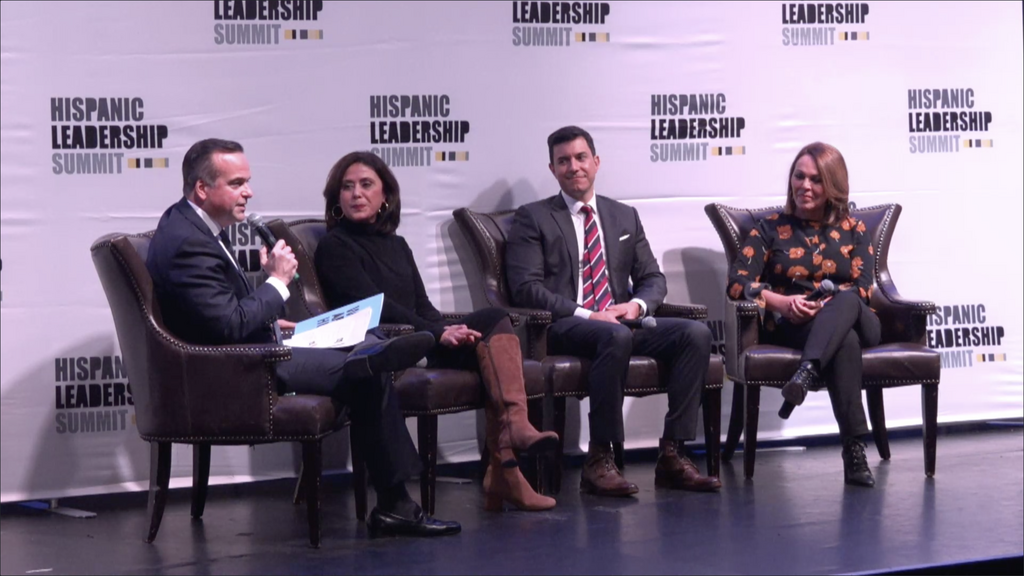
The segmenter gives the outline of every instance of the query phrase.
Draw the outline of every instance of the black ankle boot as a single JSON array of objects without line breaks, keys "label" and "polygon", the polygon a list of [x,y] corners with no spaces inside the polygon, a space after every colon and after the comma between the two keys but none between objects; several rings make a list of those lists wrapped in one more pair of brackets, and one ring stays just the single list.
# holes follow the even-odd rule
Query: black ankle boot
[{"label": "black ankle boot", "polygon": [[821,387],[821,380],[816,365],[811,361],[803,361],[798,369],[782,389],[782,394],[785,400],[779,411],[780,418],[788,419],[794,408],[802,404],[810,388],[816,389]]},{"label": "black ankle boot", "polygon": [[866,445],[857,438],[846,438],[843,442],[842,456],[844,464],[844,475],[845,483],[855,485],[869,487],[873,487],[875,482],[867,462],[865,451]]}]

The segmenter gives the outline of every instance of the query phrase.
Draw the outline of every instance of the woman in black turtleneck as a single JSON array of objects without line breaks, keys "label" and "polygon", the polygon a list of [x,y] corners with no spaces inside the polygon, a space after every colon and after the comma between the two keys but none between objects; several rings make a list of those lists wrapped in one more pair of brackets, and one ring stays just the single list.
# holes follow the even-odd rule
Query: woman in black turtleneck
[{"label": "woman in black turtleneck", "polygon": [[515,465],[514,450],[523,450],[557,442],[554,432],[540,433],[528,422],[520,346],[506,312],[494,307],[473,312],[457,324],[445,320],[429,300],[412,253],[405,239],[395,233],[399,225],[401,205],[399,185],[392,172],[378,156],[369,152],[353,152],[340,159],[330,170],[324,190],[326,223],[329,231],[319,244],[315,254],[316,269],[329,306],[334,308],[380,293],[385,293],[381,322],[407,324],[434,334],[437,344],[427,357],[429,366],[479,370],[486,391],[487,443],[491,458],[484,481],[487,509],[501,509],[503,500],[525,510],[544,510],[555,506],[554,499],[536,494]]}]

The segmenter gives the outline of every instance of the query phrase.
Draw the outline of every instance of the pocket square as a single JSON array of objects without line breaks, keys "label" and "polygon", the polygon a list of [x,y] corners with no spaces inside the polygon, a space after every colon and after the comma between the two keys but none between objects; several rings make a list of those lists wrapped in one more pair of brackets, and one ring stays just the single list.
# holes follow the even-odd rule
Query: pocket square
[{"label": "pocket square", "polygon": [[619,240],[620,242],[628,238],[631,235],[628,233],[619,238]]}]

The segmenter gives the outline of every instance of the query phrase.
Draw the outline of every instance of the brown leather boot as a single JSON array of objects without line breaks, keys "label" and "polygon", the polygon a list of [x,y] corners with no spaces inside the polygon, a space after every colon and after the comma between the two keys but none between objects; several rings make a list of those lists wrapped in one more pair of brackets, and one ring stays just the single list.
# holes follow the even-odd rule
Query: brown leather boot
[{"label": "brown leather boot", "polygon": [[555,432],[538,432],[528,419],[520,342],[514,334],[497,334],[479,343],[475,348],[487,397],[488,419],[495,419],[500,426],[500,433],[497,439],[498,451],[506,456],[501,465],[508,467],[516,464],[509,448],[516,450],[546,450],[556,448],[559,439]]},{"label": "brown leather boot", "polygon": [[659,445],[659,455],[655,470],[655,487],[705,492],[715,491],[721,488],[721,483],[718,478],[701,476],[695,464],[685,456],[680,454],[675,440],[661,439]]},{"label": "brown leather boot", "polygon": [[523,476],[518,467],[510,468],[503,467],[501,458],[492,451],[489,464],[483,482],[483,489],[485,497],[484,509],[490,511],[502,511],[504,502],[508,502],[520,510],[529,511],[538,511],[552,509],[556,504],[556,500],[536,493]]},{"label": "brown leather boot", "polygon": [[587,457],[583,467],[580,486],[582,492],[604,496],[627,496],[635,494],[640,490],[636,485],[626,480],[615,464],[611,446],[606,443],[600,443],[590,442]]}]

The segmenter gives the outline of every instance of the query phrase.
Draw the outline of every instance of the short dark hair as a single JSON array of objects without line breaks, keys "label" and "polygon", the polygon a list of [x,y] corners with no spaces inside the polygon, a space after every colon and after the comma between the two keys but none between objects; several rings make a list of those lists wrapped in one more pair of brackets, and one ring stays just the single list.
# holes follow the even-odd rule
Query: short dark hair
[{"label": "short dark hair", "polygon": [[557,130],[550,135],[547,140],[549,152],[549,162],[553,164],[553,151],[554,147],[560,144],[573,141],[580,137],[584,138],[589,148],[592,155],[596,155],[596,151],[593,139],[587,131],[577,126],[565,126]]},{"label": "short dark hair", "polygon": [[221,139],[211,138],[202,140],[193,144],[185,154],[182,164],[183,186],[183,193],[186,197],[194,190],[196,183],[200,180],[210,186],[214,185],[219,175],[213,163],[212,156],[216,153],[240,153],[244,152],[242,145],[237,142]]},{"label": "short dark hair", "polygon": [[382,183],[385,205],[372,226],[374,231],[386,235],[394,233],[399,226],[401,209],[400,188],[397,179],[384,161],[374,153],[366,151],[356,151],[345,155],[330,169],[323,192],[325,203],[325,223],[330,230],[341,221],[334,215],[335,206],[340,208],[339,197],[343,178],[348,169],[355,164],[362,164],[373,170]]}]

